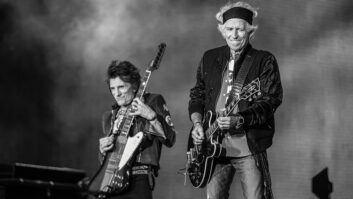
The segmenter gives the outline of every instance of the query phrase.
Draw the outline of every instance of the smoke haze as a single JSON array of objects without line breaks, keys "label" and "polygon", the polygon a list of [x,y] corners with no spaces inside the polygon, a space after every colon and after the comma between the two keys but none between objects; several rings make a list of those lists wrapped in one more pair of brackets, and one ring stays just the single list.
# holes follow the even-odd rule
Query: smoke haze
[{"label": "smoke haze", "polygon": [[[104,82],[106,69],[112,60],[129,60],[143,71],[154,56],[159,42],[167,42],[167,49],[159,69],[153,73],[147,91],[160,93],[165,97],[178,133],[176,145],[170,149],[164,148],[162,153],[161,168],[154,194],[154,198],[192,198],[205,197],[204,190],[193,189],[187,179],[184,187],[184,177],[176,173],[185,166],[185,154],[187,138],[191,124],[188,119],[187,108],[189,90],[195,83],[196,67],[204,51],[225,44],[216,27],[215,14],[226,1],[179,1],[157,0],[148,1],[128,0],[47,1],[39,0],[0,0],[0,64],[2,71],[0,75],[0,87],[2,91],[0,99],[0,162],[10,163],[17,162],[84,169],[91,177],[98,167],[98,140],[101,136],[101,114],[109,109],[113,101]],[[267,50],[275,55],[279,64],[284,91],[284,99],[276,114],[276,132],[273,145],[268,151],[275,198],[315,198],[311,192],[311,178],[327,166],[329,169],[329,177],[335,188],[331,198],[350,198],[353,193],[352,169],[348,166],[353,164],[353,137],[350,132],[353,127],[353,88],[352,84],[353,26],[352,2],[348,0],[303,2],[272,0],[265,1],[249,0],[258,9],[259,15],[255,21],[259,28],[252,43],[255,48]],[[241,191],[237,181],[231,193]]]}]

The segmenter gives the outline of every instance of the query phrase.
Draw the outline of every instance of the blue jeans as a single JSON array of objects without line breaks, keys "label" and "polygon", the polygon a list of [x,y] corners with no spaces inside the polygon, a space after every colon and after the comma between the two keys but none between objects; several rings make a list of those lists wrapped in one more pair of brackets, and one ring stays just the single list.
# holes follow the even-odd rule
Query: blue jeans
[{"label": "blue jeans", "polygon": [[216,166],[212,177],[210,181],[207,186],[207,199],[229,199],[229,190],[235,174],[239,177],[242,186],[243,194],[245,199],[263,199],[264,187],[263,179],[261,171],[256,164],[255,157],[252,155],[240,158],[235,158],[222,161],[218,162]]}]

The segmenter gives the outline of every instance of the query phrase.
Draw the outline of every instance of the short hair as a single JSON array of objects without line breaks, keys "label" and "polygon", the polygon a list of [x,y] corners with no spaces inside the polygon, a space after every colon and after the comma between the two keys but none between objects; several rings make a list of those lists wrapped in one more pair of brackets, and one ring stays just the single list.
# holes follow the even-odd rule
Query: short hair
[{"label": "short hair", "polygon": [[129,83],[134,87],[132,88],[138,89],[141,81],[141,76],[140,76],[138,68],[136,67],[131,63],[127,61],[123,61],[115,60],[114,59],[108,68],[106,76],[106,82],[110,87],[110,79],[113,79],[118,77],[123,81]]},{"label": "short hair", "polygon": [[[236,7],[241,7],[250,10],[253,14],[253,19],[256,18],[258,13],[256,9],[249,4],[248,3],[239,1],[240,2],[233,3],[235,2],[229,2],[225,5],[221,7],[219,12],[217,13],[215,17],[216,17],[218,24],[218,29],[224,38],[224,33],[223,14],[230,9]],[[253,38],[254,34],[258,27],[257,25],[252,25],[247,22],[246,23],[246,29],[250,34],[250,38]]]}]

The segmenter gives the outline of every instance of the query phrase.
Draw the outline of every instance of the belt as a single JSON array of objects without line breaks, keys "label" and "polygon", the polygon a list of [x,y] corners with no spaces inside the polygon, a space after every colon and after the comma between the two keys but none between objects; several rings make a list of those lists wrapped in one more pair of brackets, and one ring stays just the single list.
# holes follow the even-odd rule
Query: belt
[{"label": "belt", "polygon": [[133,166],[132,169],[132,175],[145,174],[149,174],[150,172],[150,166],[146,165],[139,165],[137,166]]},{"label": "belt", "polygon": [[150,189],[153,190],[154,188],[155,182],[153,169],[151,165],[136,165],[134,166],[133,166],[131,170],[132,170],[132,175],[147,175],[148,179],[148,182],[150,186]]}]

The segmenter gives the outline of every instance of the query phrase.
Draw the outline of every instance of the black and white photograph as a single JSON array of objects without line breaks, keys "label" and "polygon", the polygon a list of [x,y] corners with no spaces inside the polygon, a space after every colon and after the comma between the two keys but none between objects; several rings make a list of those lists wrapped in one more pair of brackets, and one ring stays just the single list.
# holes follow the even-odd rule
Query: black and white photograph
[{"label": "black and white photograph", "polygon": [[351,199],[353,194],[353,136],[351,132],[353,128],[353,2],[349,0],[286,1],[274,0],[144,0],[0,0],[0,199],[36,198],[43,199],[234,199]]}]

